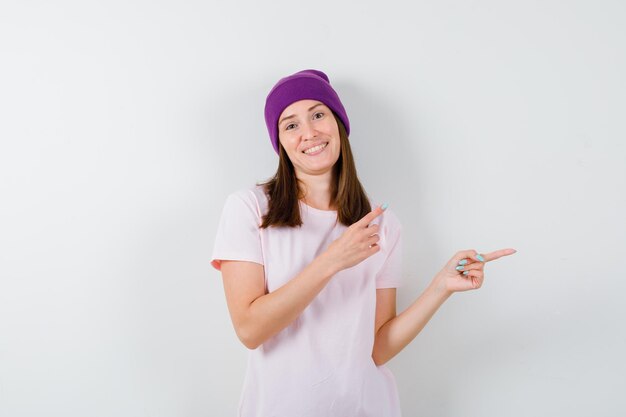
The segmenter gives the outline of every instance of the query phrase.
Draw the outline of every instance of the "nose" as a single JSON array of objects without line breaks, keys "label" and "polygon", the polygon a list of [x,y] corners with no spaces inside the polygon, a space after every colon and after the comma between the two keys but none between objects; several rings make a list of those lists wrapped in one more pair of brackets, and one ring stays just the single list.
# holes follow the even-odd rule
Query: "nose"
[{"label": "nose", "polygon": [[302,125],[302,135],[305,140],[309,140],[315,138],[317,135],[317,131],[313,125],[310,121],[306,122]]}]

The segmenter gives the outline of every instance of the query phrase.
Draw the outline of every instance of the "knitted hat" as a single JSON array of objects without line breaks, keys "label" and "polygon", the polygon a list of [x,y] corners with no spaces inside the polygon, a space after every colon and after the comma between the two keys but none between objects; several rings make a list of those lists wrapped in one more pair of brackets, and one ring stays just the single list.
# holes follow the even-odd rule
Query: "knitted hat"
[{"label": "knitted hat", "polygon": [[347,134],[350,132],[349,121],[345,110],[337,94],[330,84],[328,76],[321,71],[313,69],[309,69],[300,71],[279,80],[270,91],[266,99],[265,110],[265,119],[271,142],[277,154],[279,153],[278,125],[278,120],[284,109],[294,102],[305,99],[311,99],[321,101],[332,110],[343,123]]}]

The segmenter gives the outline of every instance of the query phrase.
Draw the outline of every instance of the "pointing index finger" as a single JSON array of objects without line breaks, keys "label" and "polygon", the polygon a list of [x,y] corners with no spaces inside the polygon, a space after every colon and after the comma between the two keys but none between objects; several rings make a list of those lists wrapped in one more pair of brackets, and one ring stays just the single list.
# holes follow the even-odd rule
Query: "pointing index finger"
[{"label": "pointing index finger", "polygon": [[485,261],[486,262],[487,262],[501,258],[501,257],[511,255],[517,252],[515,249],[509,248],[507,249],[503,249],[492,252],[484,255]]},{"label": "pointing index finger", "polygon": [[367,227],[371,221],[372,221],[377,217],[384,212],[384,211],[388,206],[386,203],[384,204],[379,206],[375,208],[358,221],[356,224],[361,227]]}]

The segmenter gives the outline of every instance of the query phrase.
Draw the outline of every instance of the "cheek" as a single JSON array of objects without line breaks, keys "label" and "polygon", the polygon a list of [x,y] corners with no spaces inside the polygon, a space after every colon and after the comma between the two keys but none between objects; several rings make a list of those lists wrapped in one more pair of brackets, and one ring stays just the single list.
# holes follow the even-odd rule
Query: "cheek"
[{"label": "cheek", "polygon": [[287,153],[289,155],[293,155],[296,153],[297,145],[296,141],[287,137],[283,137],[280,142],[283,147]]},{"label": "cheek", "polygon": [[290,139],[288,135],[280,135],[279,137],[279,141],[284,149],[287,151],[291,151],[291,150],[293,147],[293,140]]},{"label": "cheek", "polygon": [[336,154],[339,155],[340,155],[341,151],[341,145],[338,141],[336,144]]}]

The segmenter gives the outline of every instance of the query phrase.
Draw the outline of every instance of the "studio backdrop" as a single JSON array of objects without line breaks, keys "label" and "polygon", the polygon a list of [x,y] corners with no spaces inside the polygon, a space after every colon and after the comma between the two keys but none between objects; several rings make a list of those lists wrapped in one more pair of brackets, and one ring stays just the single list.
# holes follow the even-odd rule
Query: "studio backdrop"
[{"label": "studio backdrop", "polygon": [[0,11],[0,416],[147,416],[236,416],[249,351],[237,338],[230,319],[220,273],[209,265],[219,218],[227,195],[273,176],[278,163],[263,120],[264,97],[279,78],[310,67],[326,72],[351,117],[350,139],[359,176],[369,196],[392,207],[403,226],[403,284],[398,290],[398,315],[410,305],[455,252],[471,248],[483,253],[511,246],[518,253],[485,266],[485,283],[480,290],[452,295],[413,342],[386,364],[396,377],[404,416],[482,417],[622,415],[626,406],[622,390],[626,383],[625,274],[622,265],[626,251],[626,81],[626,6],[621,1],[388,1],[300,2],[100,1],[3,1]]}]

